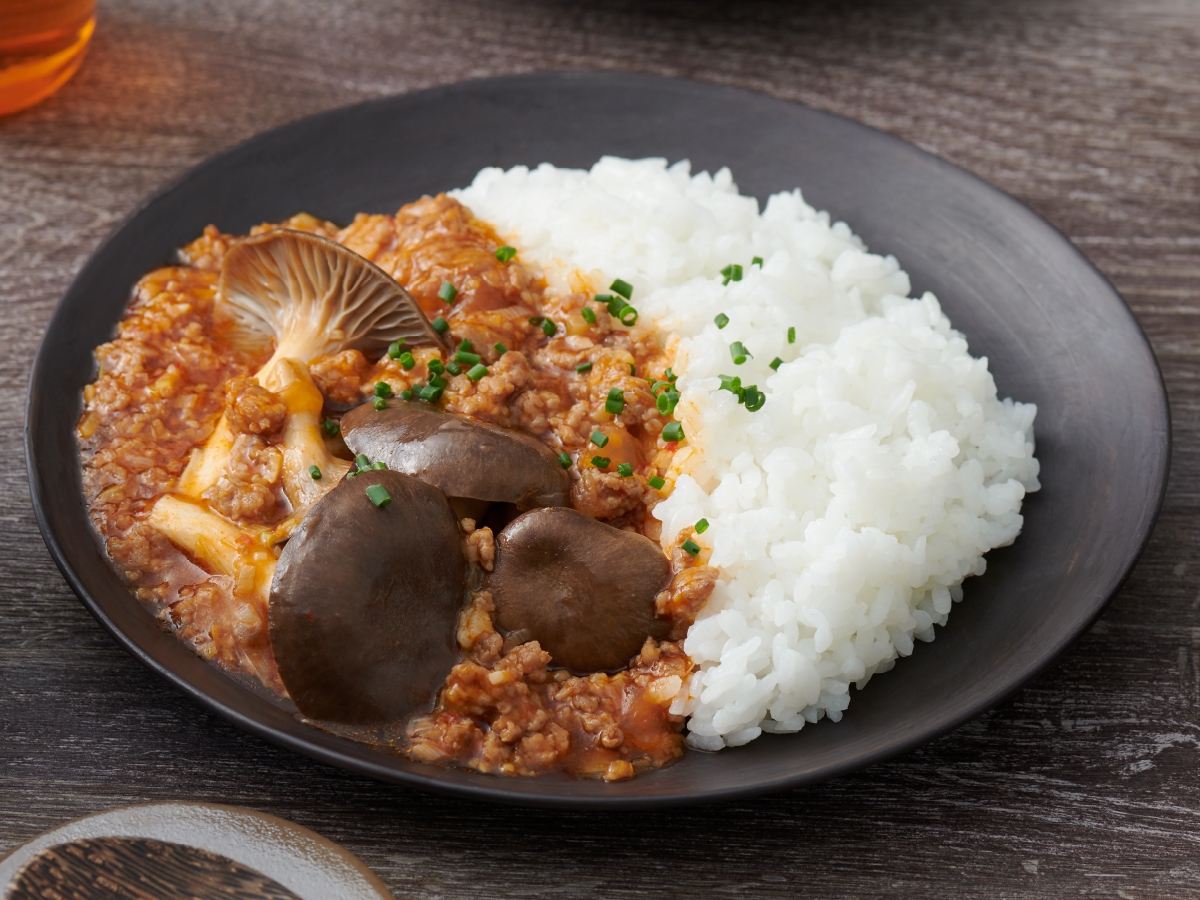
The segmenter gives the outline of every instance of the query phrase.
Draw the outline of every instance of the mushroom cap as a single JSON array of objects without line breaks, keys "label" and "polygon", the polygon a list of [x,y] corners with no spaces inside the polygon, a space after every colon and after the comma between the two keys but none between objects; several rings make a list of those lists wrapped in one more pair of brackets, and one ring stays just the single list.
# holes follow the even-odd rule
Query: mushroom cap
[{"label": "mushroom cap", "polygon": [[[467,570],[456,519],[443,494],[434,487],[403,473],[378,469],[345,479],[318,501],[281,552],[271,584],[268,621],[270,641],[282,681],[303,716],[354,725],[383,724],[432,707],[438,691],[459,656],[454,635],[458,614],[466,599]],[[392,501],[379,509],[366,494],[366,488],[375,484],[385,487]]]},{"label": "mushroom cap", "polygon": [[495,604],[496,623],[506,634],[526,630],[558,664],[576,674],[625,669],[648,637],[667,638],[672,624],[655,616],[655,596],[671,582],[670,563],[656,544],[640,534],[622,531],[570,508],[535,509],[518,517],[498,536],[495,566],[486,583]]},{"label": "mushroom cap", "polygon": [[391,470],[406,472],[440,488],[447,496],[514,504],[520,509],[570,505],[570,480],[552,451],[532,435],[437,410],[424,403],[390,399],[384,411],[364,403],[341,419],[343,440],[354,453],[385,462]]},{"label": "mushroom cap", "polygon": [[333,240],[313,234],[286,229],[277,229],[234,242],[223,260],[218,292],[235,324],[231,337],[234,343],[248,349],[262,349],[277,337],[277,356],[297,358],[307,363],[317,356],[347,349],[381,349],[402,338],[410,346],[426,345],[447,347],[412,296],[393,278],[371,262]]}]

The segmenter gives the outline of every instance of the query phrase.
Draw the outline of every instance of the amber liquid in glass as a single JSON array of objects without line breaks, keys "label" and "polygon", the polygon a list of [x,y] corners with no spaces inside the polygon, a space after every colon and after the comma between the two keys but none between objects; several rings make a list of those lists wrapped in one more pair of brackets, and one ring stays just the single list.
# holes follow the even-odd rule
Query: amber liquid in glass
[{"label": "amber liquid in glass", "polygon": [[95,0],[0,0],[0,115],[31,106],[55,92],[75,73],[81,63],[95,25],[94,12]]}]

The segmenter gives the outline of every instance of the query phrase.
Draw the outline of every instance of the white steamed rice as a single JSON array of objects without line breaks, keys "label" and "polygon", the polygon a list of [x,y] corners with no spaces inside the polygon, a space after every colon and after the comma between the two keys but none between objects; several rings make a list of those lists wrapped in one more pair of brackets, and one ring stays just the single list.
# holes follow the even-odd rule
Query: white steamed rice
[{"label": "white steamed rice", "polygon": [[[689,744],[706,750],[743,744],[766,732],[793,732],[826,716],[837,722],[848,705],[850,683],[860,687],[943,625],[966,577],[984,573],[986,551],[1012,542],[1020,531],[1022,498],[1039,487],[1032,429],[1036,406],[999,399],[985,359],[973,358],[931,294],[909,299],[910,281],[895,259],[871,254],[847,226],[806,205],[799,190],[773,195],[760,215],[756,199],[740,196],[728,170],[691,176],[688,163],[604,158],[589,172],[553,168],[484,169],[457,197],[517,247],[522,261],[544,271],[551,286],[603,288],[618,276],[634,285],[634,306],[674,345],[681,398],[677,411],[688,439],[674,461],[675,488],[657,510],[665,546],[702,516],[712,524],[696,541],[710,549],[721,579],[683,644],[698,668],[672,707],[689,715]],[[719,374],[735,375],[766,393],[765,406],[752,413],[720,387]],[[734,367],[728,347],[741,340],[754,357]],[[724,287],[720,268],[740,263],[745,277]],[[719,312],[730,318],[724,330],[712,322]],[[767,365],[777,356],[785,360],[775,372]]]}]

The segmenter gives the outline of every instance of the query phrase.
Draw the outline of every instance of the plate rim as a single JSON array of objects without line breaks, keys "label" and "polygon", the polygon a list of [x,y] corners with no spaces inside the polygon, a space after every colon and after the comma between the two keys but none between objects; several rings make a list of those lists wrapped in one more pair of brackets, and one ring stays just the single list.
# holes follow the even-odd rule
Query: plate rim
[{"label": "plate rim", "polygon": [[[1021,201],[976,174],[891,133],[840,114],[761,91],[706,81],[621,71],[589,70],[539,70],[530,72],[466,79],[343,105],[304,116],[254,134],[203,158],[145,196],[108,232],[82,264],[55,305],[32,360],[24,410],[24,449],[31,502],[39,530],[52,558],[79,601],[126,652],[207,709],[259,738],[324,763],[380,780],[458,797],[526,807],[627,810],[698,805],[753,797],[830,780],[905,754],[942,736],[1007,700],[1062,657],[1092,626],[1132,574],[1152,538],[1165,499],[1173,446],[1171,412],[1165,380],[1154,348],[1128,302],[1093,262],[1058,228]],[[130,224],[149,208],[164,200],[198,174],[219,165],[262,140],[346,116],[360,116],[405,100],[429,99],[509,84],[541,82],[549,87],[576,82],[668,86],[704,93],[712,91],[802,108],[808,113],[862,130],[897,151],[910,154],[972,182],[1047,230],[1111,292],[1143,345],[1156,376],[1158,411],[1163,427],[1155,474],[1157,493],[1136,549],[1121,573],[1105,589],[1073,633],[1065,633],[1042,658],[1006,684],[924,731],[869,752],[804,773],[746,785],[673,794],[615,796],[520,792],[506,788],[521,781],[470,773],[479,783],[451,782],[366,760],[287,733],[227,705],[158,661],[109,617],[73,569],[47,515],[47,500],[39,479],[41,468],[30,422],[39,402],[40,375],[52,353],[49,339],[67,317],[64,300]]]}]

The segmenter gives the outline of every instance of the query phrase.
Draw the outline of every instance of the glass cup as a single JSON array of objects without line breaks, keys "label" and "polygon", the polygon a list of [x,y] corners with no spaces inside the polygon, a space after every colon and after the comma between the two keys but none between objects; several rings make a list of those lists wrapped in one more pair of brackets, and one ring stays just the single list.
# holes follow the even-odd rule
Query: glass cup
[{"label": "glass cup", "polygon": [[50,96],[72,76],[80,65],[95,26],[95,0],[0,0],[0,115],[28,107]]}]

